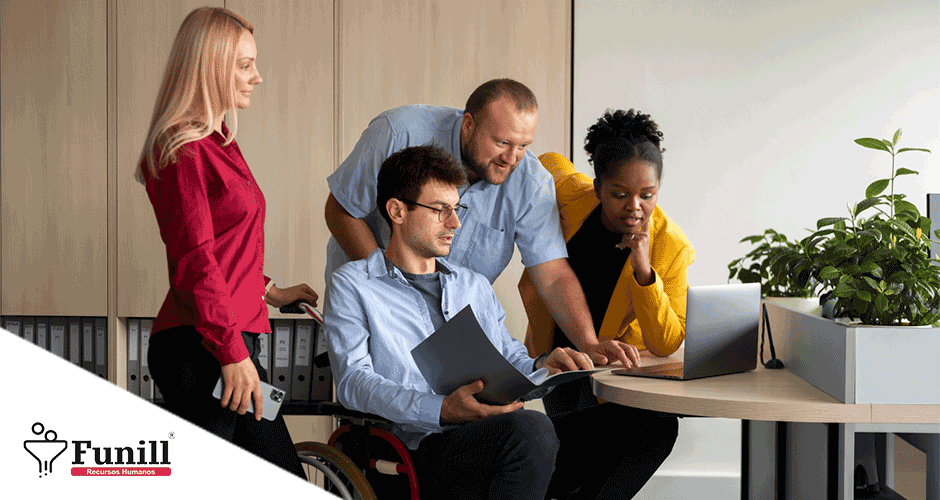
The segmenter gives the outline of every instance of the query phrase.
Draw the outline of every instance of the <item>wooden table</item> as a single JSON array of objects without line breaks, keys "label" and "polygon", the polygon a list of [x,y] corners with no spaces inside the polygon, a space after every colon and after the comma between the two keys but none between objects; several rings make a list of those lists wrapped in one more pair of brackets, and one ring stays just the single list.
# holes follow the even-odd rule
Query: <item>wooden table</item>
[{"label": "wooden table", "polygon": [[[856,432],[907,432],[940,433],[940,405],[883,405],[842,403],[787,370],[769,370],[758,364],[758,369],[749,372],[685,381],[666,380],[616,375],[610,370],[593,375],[593,390],[597,396],[608,401],[640,408],[692,416],[742,419],[742,498],[852,498]],[[643,352],[643,364],[663,364],[683,359],[681,350],[667,358],[658,358]]]}]

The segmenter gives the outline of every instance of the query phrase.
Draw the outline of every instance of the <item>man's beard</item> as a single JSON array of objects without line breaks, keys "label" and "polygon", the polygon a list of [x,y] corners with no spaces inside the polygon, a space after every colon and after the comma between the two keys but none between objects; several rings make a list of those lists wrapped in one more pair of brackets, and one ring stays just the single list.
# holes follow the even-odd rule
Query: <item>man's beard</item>
[{"label": "man's beard", "polygon": [[474,161],[466,146],[461,146],[461,161],[468,174],[468,180],[470,184],[472,184],[481,179],[485,179],[485,172],[483,166],[476,163]]}]

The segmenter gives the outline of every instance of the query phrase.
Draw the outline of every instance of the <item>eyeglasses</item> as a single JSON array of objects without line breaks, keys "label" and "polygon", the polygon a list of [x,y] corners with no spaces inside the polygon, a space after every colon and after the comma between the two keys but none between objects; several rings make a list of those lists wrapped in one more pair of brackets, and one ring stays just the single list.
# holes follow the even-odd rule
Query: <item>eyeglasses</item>
[{"label": "eyeglasses", "polygon": [[438,212],[438,218],[440,222],[445,222],[452,216],[457,208],[465,210],[469,208],[466,205],[458,203],[454,206],[449,205],[445,205],[441,208],[437,208],[419,203],[409,199],[402,198],[401,201],[409,203],[429,209]]}]

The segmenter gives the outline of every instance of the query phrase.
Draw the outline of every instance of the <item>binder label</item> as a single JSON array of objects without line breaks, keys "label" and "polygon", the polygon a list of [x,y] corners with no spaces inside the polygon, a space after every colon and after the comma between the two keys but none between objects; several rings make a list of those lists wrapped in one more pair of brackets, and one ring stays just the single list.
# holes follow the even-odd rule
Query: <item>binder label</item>
[{"label": "binder label", "polygon": [[83,361],[89,363],[93,362],[93,329],[93,323],[87,322],[82,325],[83,329]]},{"label": "binder label", "polygon": [[275,351],[274,368],[290,367],[289,353],[290,349],[290,326],[278,326],[275,330]]},{"label": "binder label", "polygon": [[310,365],[310,352],[312,333],[311,325],[299,324],[297,327],[297,331],[295,359],[295,365],[300,365],[305,366]]}]

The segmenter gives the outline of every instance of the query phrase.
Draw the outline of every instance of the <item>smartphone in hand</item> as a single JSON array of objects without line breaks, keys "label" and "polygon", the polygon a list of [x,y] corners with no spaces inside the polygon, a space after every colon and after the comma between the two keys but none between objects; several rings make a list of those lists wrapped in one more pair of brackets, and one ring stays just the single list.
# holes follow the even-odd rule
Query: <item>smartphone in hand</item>
[{"label": "smartphone in hand", "polygon": [[[265,382],[260,381],[263,398],[263,411],[262,418],[273,421],[278,414],[281,404],[284,400],[286,395],[284,391]],[[217,399],[221,400],[223,385],[223,379],[221,375],[214,389],[213,396]],[[253,399],[249,401],[247,414],[254,414]]]}]

